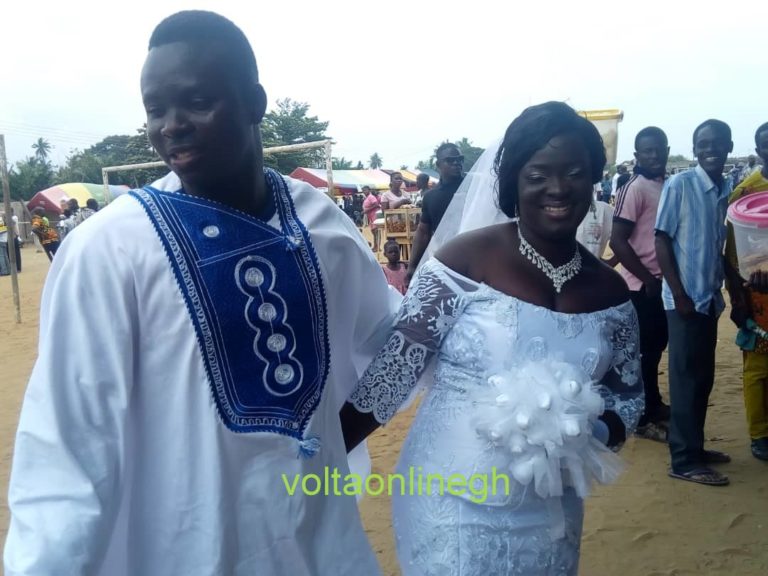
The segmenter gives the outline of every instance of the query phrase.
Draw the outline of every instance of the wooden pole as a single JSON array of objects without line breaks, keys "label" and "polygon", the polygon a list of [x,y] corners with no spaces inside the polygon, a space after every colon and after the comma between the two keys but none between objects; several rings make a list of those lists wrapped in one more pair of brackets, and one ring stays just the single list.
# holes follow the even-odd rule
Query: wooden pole
[{"label": "wooden pole", "polygon": [[21,316],[15,245],[16,239],[15,230],[11,213],[10,194],[7,165],[4,135],[0,134],[0,180],[2,180],[2,188],[5,218],[4,219],[7,228],[7,232],[10,262],[12,286],[16,323],[21,324]]},{"label": "wooden pole", "polygon": [[328,194],[332,200],[335,196],[334,189],[333,175],[332,162],[332,144],[331,140],[327,140],[325,143],[326,168],[327,174]]},{"label": "wooden pole", "polygon": [[112,172],[125,170],[129,170],[144,169],[162,167],[167,167],[164,161],[154,161],[152,162],[142,163],[126,165],[114,166],[106,167],[102,169],[102,173],[108,172]]},{"label": "wooden pole", "polygon": [[[263,154],[268,155],[285,152],[323,147],[326,153],[326,167],[328,178],[328,194],[333,198],[333,182],[332,159],[331,155],[332,151],[332,139],[328,139],[318,141],[296,144],[277,146],[263,149]],[[105,191],[105,197],[111,200],[111,196],[108,186],[108,173],[127,170],[145,169],[163,167],[168,167],[163,161],[154,161],[154,162],[126,165],[103,167],[102,174]]]},{"label": "wooden pole", "polygon": [[317,148],[328,144],[332,141],[328,138],[327,140],[323,140],[303,143],[277,146],[266,148],[263,149],[263,155],[269,155],[275,153],[299,150]]},{"label": "wooden pole", "polygon": [[109,204],[112,200],[109,188],[109,176],[107,171],[102,168],[102,173],[104,192],[105,204]]}]

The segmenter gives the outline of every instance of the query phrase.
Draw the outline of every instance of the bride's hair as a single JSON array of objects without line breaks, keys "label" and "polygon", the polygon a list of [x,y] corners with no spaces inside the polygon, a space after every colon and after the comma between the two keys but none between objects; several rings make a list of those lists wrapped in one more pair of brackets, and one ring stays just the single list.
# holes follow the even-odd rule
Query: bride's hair
[{"label": "bride's hair", "polygon": [[552,138],[567,133],[574,133],[581,138],[588,151],[590,157],[592,184],[601,181],[606,161],[606,156],[603,141],[596,127],[585,118],[576,113],[574,109],[562,102],[551,101],[526,108],[508,127],[494,160],[494,170],[498,179],[498,206],[509,218],[516,217],[518,198],[518,176],[523,167],[537,151],[543,148]]}]

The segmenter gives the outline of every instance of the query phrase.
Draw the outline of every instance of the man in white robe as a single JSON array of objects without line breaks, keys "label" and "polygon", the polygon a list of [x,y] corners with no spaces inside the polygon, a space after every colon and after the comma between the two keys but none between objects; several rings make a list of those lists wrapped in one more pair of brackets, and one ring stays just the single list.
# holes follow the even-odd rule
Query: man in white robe
[{"label": "man in white robe", "polygon": [[[302,477],[348,471],[338,412],[375,352],[382,346],[396,306],[378,264],[351,221],[328,198],[310,186],[263,169],[259,126],[267,104],[249,43],[237,27],[219,15],[187,11],[165,19],[154,32],[141,80],[150,141],[181,180],[172,177],[121,197],[73,231],[54,261],[43,291],[38,359],[28,386],[19,423],[9,494],[11,522],[4,553],[5,575],[193,576],[198,575],[377,575],[377,563],[362,528],[354,496],[302,494]],[[298,474],[299,481],[293,496],[288,491]],[[314,481],[304,483],[308,492],[316,490]]]}]

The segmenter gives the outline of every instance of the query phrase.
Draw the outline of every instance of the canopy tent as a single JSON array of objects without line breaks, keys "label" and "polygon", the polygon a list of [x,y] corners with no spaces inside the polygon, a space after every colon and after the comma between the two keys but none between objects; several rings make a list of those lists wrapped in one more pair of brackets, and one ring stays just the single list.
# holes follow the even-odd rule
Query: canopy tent
[{"label": "canopy tent", "polygon": [[[430,182],[439,183],[440,177],[440,173],[435,170],[431,168],[426,168],[419,171],[425,173],[430,176]],[[465,171],[468,171],[472,166],[464,166]]]},{"label": "canopy tent", "polygon": [[[389,175],[381,170],[333,170],[333,181],[335,194],[353,194],[359,192],[364,185],[376,189],[388,189],[390,180]],[[289,176],[308,183],[318,188],[328,188],[327,171],[323,169],[301,168],[296,168]]]},{"label": "canopy tent", "polygon": [[[93,198],[102,206],[106,203],[105,192],[103,185],[86,183],[67,183],[54,186],[36,193],[27,204],[27,208],[31,211],[38,207],[43,207],[46,213],[58,215],[62,213],[61,200],[76,199],[81,207],[85,206],[88,199]],[[128,191],[128,186],[109,185],[109,192],[112,199]]]}]

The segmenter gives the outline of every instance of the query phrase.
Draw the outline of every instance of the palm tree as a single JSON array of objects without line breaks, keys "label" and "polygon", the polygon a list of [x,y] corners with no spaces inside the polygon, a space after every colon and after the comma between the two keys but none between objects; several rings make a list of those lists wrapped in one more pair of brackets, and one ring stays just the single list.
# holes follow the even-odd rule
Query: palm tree
[{"label": "palm tree", "polygon": [[49,152],[52,148],[51,144],[44,138],[40,137],[32,146],[33,150],[35,150],[35,157],[40,160],[44,162],[47,160]]},{"label": "palm tree", "polygon": [[332,160],[332,168],[335,170],[347,170],[352,168],[352,160],[347,160],[343,157],[339,158],[333,157]]},{"label": "palm tree", "polygon": [[456,144],[460,151],[465,158],[464,165],[465,170],[469,170],[475,163],[480,156],[484,151],[484,149],[473,145],[471,141],[464,137],[459,141]]},{"label": "palm tree", "polygon": [[374,153],[370,158],[369,161],[369,165],[371,169],[380,169],[383,164],[382,160],[378,153]]}]

